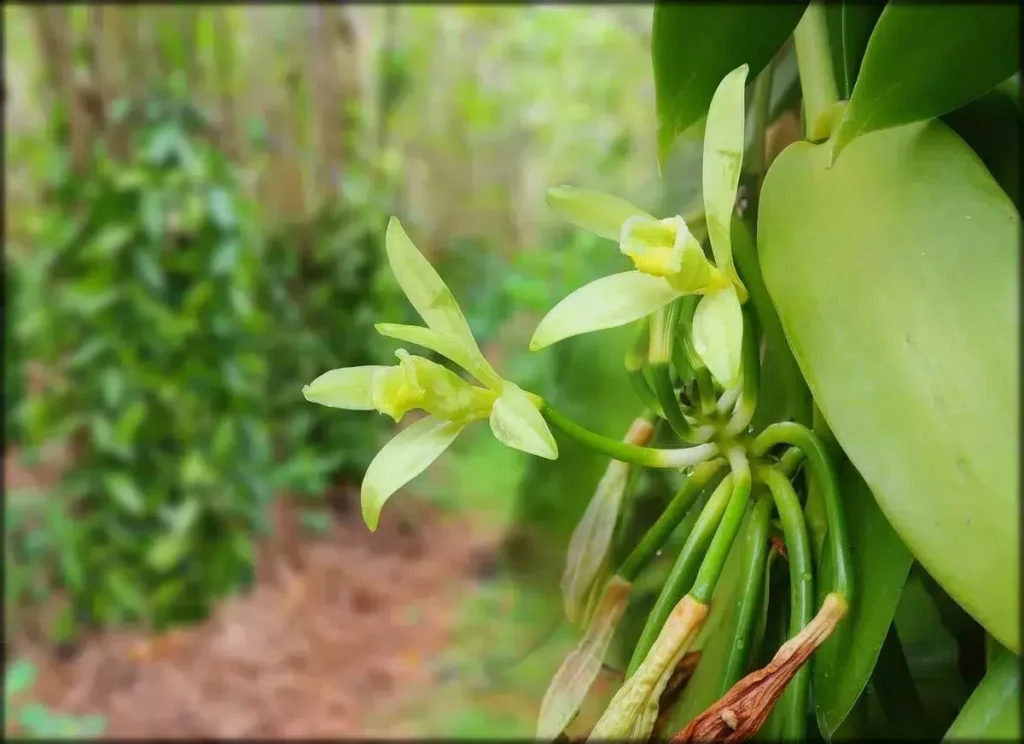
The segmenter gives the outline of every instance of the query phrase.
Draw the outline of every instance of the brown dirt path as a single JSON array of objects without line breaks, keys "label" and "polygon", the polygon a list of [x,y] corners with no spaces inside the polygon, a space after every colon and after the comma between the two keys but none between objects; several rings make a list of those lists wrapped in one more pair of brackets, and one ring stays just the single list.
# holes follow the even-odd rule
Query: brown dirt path
[{"label": "brown dirt path", "polygon": [[[354,512],[333,523],[329,536],[298,540],[293,528],[264,551],[258,586],[249,595],[225,600],[207,622],[152,638],[140,632],[113,632],[86,639],[73,659],[60,663],[36,647],[26,651],[40,666],[40,677],[31,697],[64,713],[105,715],[109,721],[105,737],[340,737],[365,735],[369,718],[378,719],[433,683],[431,659],[447,646],[459,599],[475,588],[474,568],[497,537],[463,519],[446,518],[407,499],[385,514],[378,532],[371,534]],[[397,720],[398,728],[415,731]]]}]

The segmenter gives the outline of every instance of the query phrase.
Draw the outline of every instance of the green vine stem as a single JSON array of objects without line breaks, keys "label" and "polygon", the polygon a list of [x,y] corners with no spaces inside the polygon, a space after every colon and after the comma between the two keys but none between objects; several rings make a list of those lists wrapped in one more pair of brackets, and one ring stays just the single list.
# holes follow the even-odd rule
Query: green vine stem
[{"label": "green vine stem", "polygon": [[736,624],[737,634],[728,648],[723,666],[723,674],[718,697],[722,697],[744,674],[749,655],[756,612],[761,601],[769,546],[770,520],[773,510],[773,501],[769,493],[762,493],[756,500],[745,532],[738,590],[740,599],[736,609],[737,617]]},{"label": "green vine stem", "polygon": [[689,594],[698,602],[705,605],[710,605],[713,593],[733,543],[739,531],[746,513],[751,486],[751,474],[749,464],[742,448],[736,445],[727,453],[733,477],[733,491],[724,515],[705,556]]},{"label": "green vine stem", "polygon": [[794,422],[782,422],[767,426],[755,440],[753,447],[755,454],[760,455],[779,444],[787,444],[801,449],[807,458],[810,471],[820,491],[828,523],[827,536],[833,557],[834,570],[832,591],[842,595],[848,604],[853,602],[853,585],[852,564],[844,511],[841,503],[837,478],[824,445],[814,433],[805,427]]},{"label": "green vine stem", "polygon": [[701,560],[721,521],[733,490],[733,476],[729,474],[724,478],[711,495],[701,512],[690,534],[678,556],[648,618],[636,644],[625,675],[627,679],[635,672],[649,652],[673,609],[692,584]]},{"label": "green vine stem", "polygon": [[751,114],[751,138],[748,144],[748,149],[743,162],[752,164],[753,170],[758,180],[758,189],[766,171],[765,142],[768,122],[772,88],[776,58],[773,58],[757,77],[754,84],[753,102]]},{"label": "green vine stem", "polygon": [[[791,580],[791,604],[790,637],[794,637],[813,619],[814,611],[813,567],[807,530],[799,500],[787,477],[775,467],[763,467],[758,469],[757,476],[770,490],[783,527]],[[804,665],[791,680],[778,705],[782,721],[781,739],[797,741],[805,738],[807,705],[810,685],[810,666]]]},{"label": "green vine stem", "polygon": [[837,85],[833,67],[824,4],[819,0],[811,0],[793,35],[804,105],[807,138],[811,141],[820,141],[828,139],[832,131],[835,106],[839,99]]},{"label": "green vine stem", "polygon": [[695,467],[661,515],[627,557],[616,574],[631,583],[646,566],[687,513],[707,485],[721,470],[725,463],[725,459],[717,458]]},{"label": "green vine stem", "polygon": [[617,460],[644,467],[661,468],[688,468],[712,458],[719,452],[719,446],[713,442],[686,448],[668,449],[640,447],[609,438],[591,431],[574,422],[537,395],[532,397],[543,415],[561,431],[592,450]]}]

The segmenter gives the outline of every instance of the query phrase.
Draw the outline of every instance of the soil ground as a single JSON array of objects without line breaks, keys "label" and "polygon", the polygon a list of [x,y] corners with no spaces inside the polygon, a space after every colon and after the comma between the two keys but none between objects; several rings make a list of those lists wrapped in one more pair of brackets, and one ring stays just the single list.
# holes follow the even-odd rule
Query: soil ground
[{"label": "soil ground", "polygon": [[[16,650],[39,664],[39,677],[30,697],[63,713],[104,715],[108,723],[106,737],[332,737],[415,734],[415,722],[402,720],[400,709],[436,683],[436,658],[449,644],[457,607],[477,586],[478,565],[487,562],[498,537],[493,531],[405,499],[384,517],[376,534],[368,531],[354,508],[333,520],[326,535],[301,536],[284,501],[274,540],[263,546],[257,586],[247,595],[224,600],[206,622],[153,637],[141,631],[110,632],[83,639],[70,659],[59,660],[38,645],[14,642]],[[36,475],[22,472],[7,457],[6,486],[37,485]],[[388,721],[384,732],[370,721]]]}]

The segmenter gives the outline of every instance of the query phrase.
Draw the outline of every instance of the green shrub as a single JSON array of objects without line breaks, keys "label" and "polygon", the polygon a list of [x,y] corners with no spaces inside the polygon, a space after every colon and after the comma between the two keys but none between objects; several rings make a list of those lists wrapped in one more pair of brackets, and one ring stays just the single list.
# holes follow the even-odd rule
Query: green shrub
[{"label": "green shrub", "polygon": [[251,219],[224,158],[197,131],[197,116],[188,106],[156,96],[145,104],[131,157],[123,163],[98,150],[94,168],[82,179],[65,172],[54,186],[54,210],[31,257],[42,278],[33,288],[36,306],[28,344],[53,377],[28,417],[34,443],[60,439],[71,445],[74,461],[51,495],[60,518],[58,585],[67,591],[69,604],[57,635],[71,634],[79,623],[106,625],[142,621],[157,627],[204,617],[213,599],[244,587],[252,576],[252,533],[266,524],[272,451],[268,429],[267,370],[263,345],[268,319],[260,295],[258,246],[250,229]]}]

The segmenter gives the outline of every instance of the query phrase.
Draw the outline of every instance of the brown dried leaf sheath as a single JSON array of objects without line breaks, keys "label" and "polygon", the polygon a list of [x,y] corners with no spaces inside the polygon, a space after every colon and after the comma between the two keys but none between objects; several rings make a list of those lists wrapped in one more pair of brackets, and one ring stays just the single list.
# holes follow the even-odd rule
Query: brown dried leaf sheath
[{"label": "brown dried leaf sheath", "polygon": [[785,643],[767,666],[748,675],[735,684],[723,697],[690,723],[671,740],[675,744],[710,740],[736,742],[743,741],[754,735],[763,724],[775,703],[783,693],[787,684],[815,650],[826,640],[847,611],[846,601],[840,595],[828,594],[814,619],[796,636]]},{"label": "brown dried leaf sheath", "polygon": [[701,651],[686,652],[680,660],[659,699],[659,712],[651,736],[651,740],[660,740],[668,720],[672,708],[692,676],[701,658]]},{"label": "brown dried leaf sheath", "polygon": [[628,603],[632,585],[617,576],[613,576],[605,587],[603,596],[583,637],[575,649],[566,657],[550,683],[541,704],[536,735],[536,739],[553,741],[571,721],[578,710],[591,686],[600,673],[603,661],[620,619]]}]

